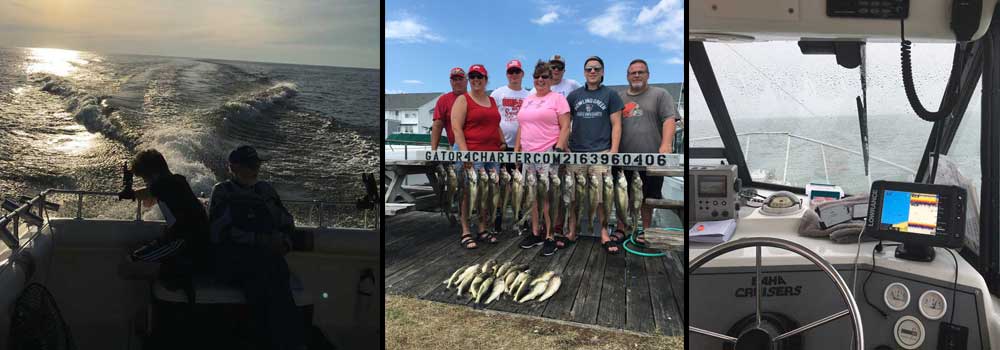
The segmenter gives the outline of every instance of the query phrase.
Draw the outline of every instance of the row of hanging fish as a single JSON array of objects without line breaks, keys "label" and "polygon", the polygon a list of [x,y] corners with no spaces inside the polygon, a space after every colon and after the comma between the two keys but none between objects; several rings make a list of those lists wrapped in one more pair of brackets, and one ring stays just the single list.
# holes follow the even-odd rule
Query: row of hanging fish
[{"label": "row of hanging fish", "polygon": [[533,275],[527,264],[514,264],[511,260],[499,266],[495,261],[491,260],[484,263],[460,267],[444,282],[446,289],[457,288],[457,296],[461,297],[463,293],[468,292],[470,299],[479,304],[485,300],[485,304],[489,304],[494,301],[502,298],[505,294],[511,297],[514,302],[522,303],[536,299],[540,302],[547,300],[557,292],[561,284],[561,277],[552,270],[538,275]]},{"label": "row of hanging fish", "polygon": [[630,187],[623,171],[605,173],[603,176],[566,173],[561,179],[557,171],[546,175],[527,170],[523,176],[521,171],[508,171],[505,167],[498,170],[475,169],[456,170],[454,166],[439,163],[436,169],[437,184],[436,189],[442,214],[451,218],[463,200],[469,203],[470,215],[481,212],[487,213],[489,222],[494,222],[498,209],[505,211],[510,208],[514,218],[514,226],[519,230],[523,223],[530,219],[530,213],[538,203],[549,203],[552,216],[563,213],[562,218],[567,221],[571,210],[576,207],[578,218],[594,218],[594,210],[601,209],[607,219],[614,213],[618,220],[625,220],[633,215],[633,226],[640,218],[643,199],[642,182],[636,171],[632,171],[632,182]]}]

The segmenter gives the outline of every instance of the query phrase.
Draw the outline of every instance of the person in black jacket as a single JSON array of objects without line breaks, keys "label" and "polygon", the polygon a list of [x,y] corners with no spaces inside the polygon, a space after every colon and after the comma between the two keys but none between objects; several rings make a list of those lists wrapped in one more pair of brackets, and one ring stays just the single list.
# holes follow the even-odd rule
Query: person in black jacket
[{"label": "person in black jacket", "polygon": [[241,146],[229,154],[229,166],[233,179],[216,184],[212,192],[209,213],[211,224],[210,235],[216,278],[222,281],[240,286],[251,306],[260,343],[274,349],[299,349],[303,347],[304,339],[303,319],[294,301],[290,286],[290,271],[284,256],[291,248],[290,234],[294,231],[294,220],[282,203],[276,191],[268,182],[258,180],[261,161],[255,149],[249,146]]}]

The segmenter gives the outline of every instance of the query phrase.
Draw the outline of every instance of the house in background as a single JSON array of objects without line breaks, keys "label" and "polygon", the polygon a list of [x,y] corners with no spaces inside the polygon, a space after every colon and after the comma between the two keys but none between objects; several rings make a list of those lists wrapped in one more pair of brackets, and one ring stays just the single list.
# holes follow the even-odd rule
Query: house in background
[{"label": "house in background", "polygon": [[[433,119],[434,107],[438,98],[443,93],[414,93],[410,94],[385,94],[385,105],[386,135],[390,137],[394,134],[430,134]],[[682,96],[682,83],[670,83],[668,84],[649,84],[652,86],[666,89],[673,97],[677,104],[678,112],[683,114],[684,102]],[[609,87],[617,91],[627,90],[627,85],[609,85]],[[399,122],[398,127],[390,127],[390,120]]]}]

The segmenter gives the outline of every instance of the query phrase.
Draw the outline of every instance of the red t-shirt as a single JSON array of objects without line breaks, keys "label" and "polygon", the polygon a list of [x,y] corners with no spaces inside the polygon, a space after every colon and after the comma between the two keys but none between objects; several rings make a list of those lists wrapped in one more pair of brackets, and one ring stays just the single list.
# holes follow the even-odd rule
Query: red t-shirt
[{"label": "red t-shirt", "polygon": [[452,131],[451,118],[451,110],[455,101],[459,95],[457,95],[452,92],[447,92],[440,96],[437,101],[434,109],[433,120],[442,120],[446,134],[450,144],[455,144],[454,135]]},{"label": "red t-shirt", "polygon": [[489,99],[490,103],[490,107],[484,107],[475,102],[470,95],[466,92],[465,97],[467,104],[467,112],[463,131],[469,151],[499,151],[501,142],[499,127],[501,118],[495,101],[491,96]]}]

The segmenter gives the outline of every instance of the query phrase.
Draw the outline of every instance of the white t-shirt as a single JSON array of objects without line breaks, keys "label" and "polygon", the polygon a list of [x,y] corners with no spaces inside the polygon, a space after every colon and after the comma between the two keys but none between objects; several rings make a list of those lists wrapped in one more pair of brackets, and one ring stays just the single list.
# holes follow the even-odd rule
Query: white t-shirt
[{"label": "white t-shirt", "polygon": [[556,92],[561,94],[565,97],[569,96],[570,92],[577,89],[582,86],[574,80],[566,78],[563,78],[559,84],[553,85],[550,87],[551,91]]},{"label": "white t-shirt", "polygon": [[503,133],[506,144],[510,147],[514,147],[515,138],[518,128],[518,122],[517,115],[523,101],[531,92],[523,88],[517,91],[511,89],[505,85],[493,91],[490,96],[496,101],[501,118],[500,127]]}]

